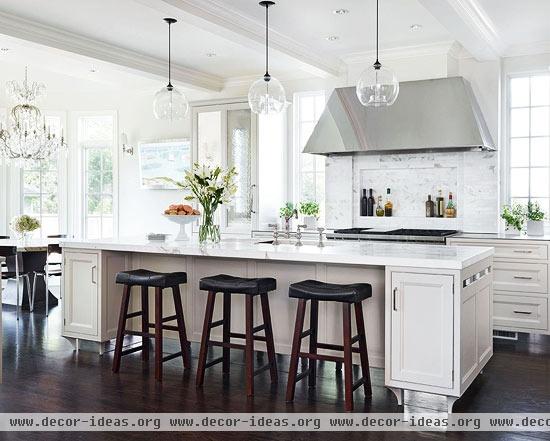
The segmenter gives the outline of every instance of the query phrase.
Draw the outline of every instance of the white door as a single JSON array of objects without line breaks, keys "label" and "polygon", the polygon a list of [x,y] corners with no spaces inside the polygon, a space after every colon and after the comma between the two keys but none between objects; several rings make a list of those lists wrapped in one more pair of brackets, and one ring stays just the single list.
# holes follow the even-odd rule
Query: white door
[{"label": "white door", "polygon": [[453,387],[453,276],[392,272],[391,350],[391,376],[393,380],[451,388]]},{"label": "white door", "polygon": [[64,255],[64,332],[83,334],[93,336],[97,336],[99,331],[98,324],[98,276],[99,272],[98,263],[98,254],[92,253],[65,252]]},{"label": "white door", "polygon": [[218,219],[223,233],[249,233],[258,227],[257,213],[258,207],[258,185],[257,181],[258,163],[257,146],[258,142],[257,127],[257,116],[251,112],[247,103],[228,104],[196,107],[193,110],[193,141],[196,160],[200,163],[208,163],[214,165],[220,165],[225,168],[234,167],[238,173],[236,177],[237,191],[230,206],[219,208]]}]

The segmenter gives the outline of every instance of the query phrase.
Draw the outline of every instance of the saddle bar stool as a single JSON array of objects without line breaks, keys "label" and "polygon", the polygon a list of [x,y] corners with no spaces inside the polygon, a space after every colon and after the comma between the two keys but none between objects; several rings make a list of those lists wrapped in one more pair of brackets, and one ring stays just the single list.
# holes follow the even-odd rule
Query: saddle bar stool
[{"label": "saddle bar stool", "polygon": [[[247,396],[254,396],[254,376],[268,369],[270,369],[271,383],[276,384],[278,380],[272,327],[268,297],[267,293],[276,289],[276,280],[272,278],[241,278],[223,274],[215,276],[202,278],[199,284],[200,290],[208,291],[208,295],[201,341],[196,381],[197,388],[204,384],[205,369],[222,362],[222,373],[228,373],[230,369],[230,349],[245,349],[245,364]],[[245,294],[245,334],[231,332],[231,294]],[[253,353],[255,340],[266,342],[268,358],[268,364],[254,371]],[[255,327],[253,323],[253,300],[256,295],[260,296],[263,319],[263,324]],[[213,315],[216,296],[219,292],[223,293],[223,319],[213,322]],[[208,347],[219,346],[223,348],[223,353],[221,357],[206,363]],[[223,337],[221,342],[209,340],[211,329],[223,325]],[[231,343],[231,338],[245,339],[245,345]],[[265,336],[254,335],[262,330],[265,332]]]},{"label": "saddle bar stool", "polygon": [[[289,297],[299,299],[292,345],[291,357],[286,395],[286,402],[294,401],[296,383],[308,376],[309,387],[315,387],[316,381],[316,360],[333,361],[338,364],[343,362],[344,368],[345,402],[345,411],[353,411],[353,392],[363,384],[365,396],[370,397],[372,393],[364,321],[362,309],[362,301],[372,296],[372,285],[365,283],[349,284],[345,285],[326,283],[314,280],[307,280],[289,285]],[[343,317],[343,345],[338,345],[318,342],[318,301],[329,301],[342,303]],[[352,356],[354,352],[360,355],[362,377],[353,383],[352,362]],[[310,329],[303,331],[307,300],[311,301],[310,314]],[[343,357],[318,354],[318,349],[325,349],[345,352]],[[351,307],[353,303],[357,329],[357,335],[351,337]],[[299,357],[308,359],[308,369],[297,374]],[[309,352],[301,352],[301,341],[309,335]],[[359,343],[359,347],[353,347],[354,343]]]},{"label": "saddle bar stool", "polygon": [[[122,356],[142,350],[142,361],[149,361],[149,338],[155,338],[155,377],[157,381],[162,381],[162,363],[182,355],[184,368],[191,368],[190,344],[187,338],[179,285],[187,282],[187,274],[183,272],[162,273],[141,269],[137,270],[118,272],[116,276],[116,283],[124,285],[112,370],[115,374],[119,372]],[[169,330],[178,331],[181,351],[167,356],[163,357],[163,330]],[[162,317],[162,293],[164,288],[171,288],[173,296],[175,315]],[[141,286],[141,311],[128,313],[128,308],[132,286]],[[142,345],[122,351],[124,335],[134,335],[142,337]],[[155,322],[150,324],[148,301],[149,287],[155,287]],[[126,330],[126,320],[134,317],[141,317],[141,331],[132,331]],[[164,323],[177,320],[177,325],[168,325]],[[154,334],[148,332],[150,327],[155,329]]]}]

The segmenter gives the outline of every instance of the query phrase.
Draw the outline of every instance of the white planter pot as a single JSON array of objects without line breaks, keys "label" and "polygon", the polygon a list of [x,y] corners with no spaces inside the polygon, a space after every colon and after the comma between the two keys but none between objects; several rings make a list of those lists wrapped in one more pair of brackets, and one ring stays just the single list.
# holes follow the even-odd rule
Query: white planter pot
[{"label": "white planter pot", "polygon": [[510,237],[519,236],[521,233],[521,231],[514,228],[515,227],[509,226],[507,224],[505,231],[505,235]]},{"label": "white planter pot", "polygon": [[313,216],[304,216],[303,219],[303,224],[306,225],[308,230],[315,230],[317,227],[317,218]]},{"label": "white planter pot", "polygon": [[528,220],[527,223],[527,235],[532,236],[543,236],[544,234],[544,221],[536,221]]}]

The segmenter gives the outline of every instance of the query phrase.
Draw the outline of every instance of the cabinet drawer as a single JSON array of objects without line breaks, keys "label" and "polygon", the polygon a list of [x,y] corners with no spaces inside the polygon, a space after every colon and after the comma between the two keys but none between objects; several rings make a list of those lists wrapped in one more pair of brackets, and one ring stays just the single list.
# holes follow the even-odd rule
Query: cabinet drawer
[{"label": "cabinet drawer", "polygon": [[493,247],[495,250],[494,259],[503,258],[519,260],[525,259],[548,260],[548,246],[545,244],[529,244],[521,243],[521,240],[514,240],[508,241],[502,240],[486,241],[480,240],[462,241],[459,239],[454,240],[452,238],[450,242],[452,245],[465,246],[472,246]]},{"label": "cabinet drawer", "polygon": [[547,329],[547,299],[535,297],[515,296],[495,294],[493,300],[493,325],[498,326],[519,328],[542,329]]},{"label": "cabinet drawer", "polygon": [[548,268],[547,264],[518,263],[504,262],[494,262],[493,266],[494,284],[495,290],[505,291],[520,292],[547,293],[547,288]]}]

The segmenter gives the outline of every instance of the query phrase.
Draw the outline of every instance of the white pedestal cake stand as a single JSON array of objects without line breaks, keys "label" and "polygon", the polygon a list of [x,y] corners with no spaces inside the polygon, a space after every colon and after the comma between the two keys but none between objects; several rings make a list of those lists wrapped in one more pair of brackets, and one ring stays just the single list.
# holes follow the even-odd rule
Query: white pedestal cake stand
[{"label": "white pedestal cake stand", "polygon": [[200,215],[164,215],[165,218],[171,221],[180,225],[180,229],[179,233],[174,240],[177,241],[188,241],[190,238],[186,231],[186,225],[190,224],[200,219]]}]

